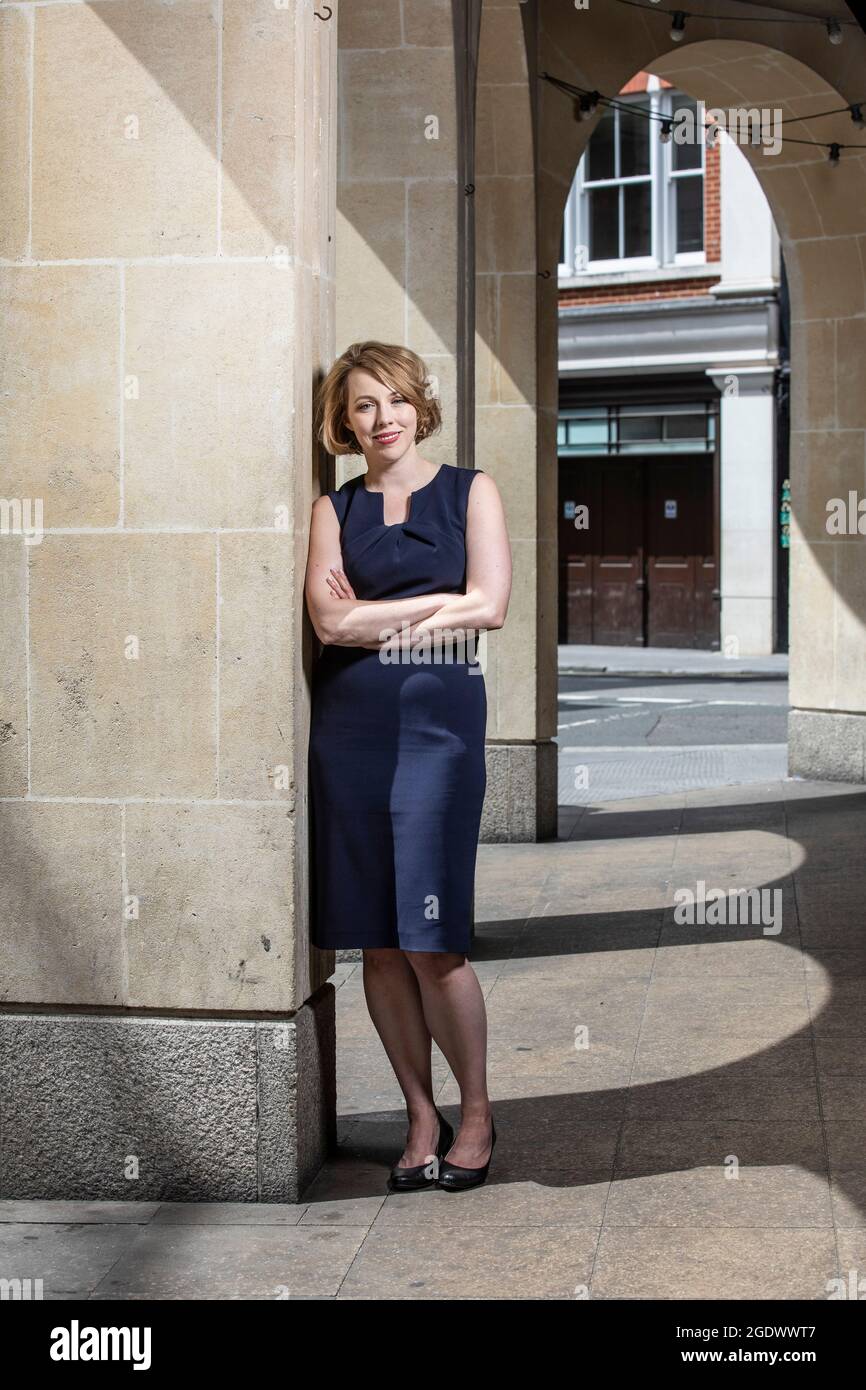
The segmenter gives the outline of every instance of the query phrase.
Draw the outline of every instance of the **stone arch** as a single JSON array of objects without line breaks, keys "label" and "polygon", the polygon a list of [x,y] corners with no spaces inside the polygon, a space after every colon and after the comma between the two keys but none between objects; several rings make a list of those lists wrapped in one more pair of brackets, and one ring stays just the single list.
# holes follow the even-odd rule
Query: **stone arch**
[{"label": "stone arch", "polygon": [[[520,648],[509,661],[509,690],[522,689],[525,698],[510,727],[509,695],[501,696],[499,732],[534,741],[538,766],[555,727],[555,432],[557,407],[556,264],[563,208],[576,166],[596,122],[574,122],[570,98],[539,77],[545,70],[583,87],[616,94],[635,72],[648,68],[712,107],[781,107],[783,117],[843,107],[863,96],[851,83],[856,68],[838,47],[816,42],[809,26],[689,24],[689,32],[718,34],[671,45],[663,15],[622,26],[615,6],[579,12],[547,1],[526,5],[484,1],[478,90],[477,457],[507,478],[510,516],[517,519],[516,560],[535,558],[534,572],[525,561],[519,626]],[[866,397],[861,389],[862,349],[866,340],[866,156],[848,152],[833,166],[824,150],[790,143],[771,161],[758,149],[744,149],[771,205],[786,259],[792,302],[792,371],[791,712],[789,724],[789,771],[805,775],[858,782],[866,777],[866,580],[861,535],[829,536],[825,527],[827,498],[865,493]],[[496,456],[498,418],[516,407],[531,422],[517,461]],[[797,126],[802,138],[857,143],[858,137],[848,113]],[[517,339],[507,307],[521,286],[526,301]],[[532,173],[528,168],[526,128],[530,115],[534,142]],[[512,429],[503,435],[503,453],[523,436]],[[527,680],[536,699],[525,701]]]},{"label": "stone arch", "polygon": [[[791,469],[792,489],[789,766],[792,773],[862,781],[866,698],[866,586],[863,579],[863,537],[828,535],[826,501],[854,490],[863,497],[866,413],[859,380],[866,338],[863,246],[866,238],[866,139],[863,156],[845,152],[839,165],[832,165],[824,148],[790,144],[768,158],[760,148],[742,147],[773,211],[785,259],[791,295]],[[693,45],[687,70],[677,52],[654,64],[655,70],[713,106],[779,106],[784,115],[837,108],[857,98],[858,92],[842,90],[795,57],[755,44],[715,40]],[[860,138],[847,114],[797,125],[802,138],[851,142]]]}]

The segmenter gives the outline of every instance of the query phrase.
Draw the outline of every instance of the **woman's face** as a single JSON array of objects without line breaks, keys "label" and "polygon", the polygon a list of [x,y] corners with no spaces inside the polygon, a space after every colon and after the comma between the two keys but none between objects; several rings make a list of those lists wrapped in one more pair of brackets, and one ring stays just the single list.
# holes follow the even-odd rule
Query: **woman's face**
[{"label": "woman's face", "polygon": [[367,460],[393,461],[400,457],[413,445],[417,428],[417,412],[414,406],[397,392],[363,369],[355,368],[350,371],[347,381],[347,395],[346,418]]}]

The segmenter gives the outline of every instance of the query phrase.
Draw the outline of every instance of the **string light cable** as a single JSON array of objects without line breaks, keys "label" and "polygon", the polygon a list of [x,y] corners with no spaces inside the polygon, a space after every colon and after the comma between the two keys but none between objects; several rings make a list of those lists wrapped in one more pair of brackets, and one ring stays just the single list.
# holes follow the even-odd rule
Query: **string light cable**
[{"label": "string light cable", "polygon": [[843,42],[843,26],[860,28],[857,20],[798,13],[761,5],[760,0],[728,0],[728,3],[736,3],[753,8],[770,8],[770,14],[761,16],[721,15],[677,9],[668,9],[659,4],[659,0],[651,0],[648,4],[641,0],[618,0],[618,2],[651,12],[664,13],[672,18],[671,39],[675,42],[681,41],[685,32],[685,23],[687,19],[699,20],[703,19],[744,23],[751,22],[765,24],[780,23],[821,25],[825,30],[830,43],[837,45]]},{"label": "string light cable", "polygon": [[[649,112],[634,103],[608,96],[598,91],[580,87],[545,71],[540,74],[542,79],[575,98],[575,118],[580,121],[591,119],[600,104],[614,110],[619,110],[660,125],[660,141],[667,144],[673,135],[673,122],[671,117]],[[834,110],[784,118],[780,124],[808,121],[830,115],[849,114],[856,127],[862,128],[864,123],[863,108],[866,103],[865,99]],[[866,148],[864,144],[814,140],[785,136],[787,143],[808,145],[828,149],[830,161],[837,162],[841,151],[847,149],[861,150]],[[708,126],[706,130],[707,143],[712,147],[715,143],[715,134],[718,127]],[[760,131],[752,133],[751,145],[761,145]],[[632,0],[621,0],[628,4]]]}]

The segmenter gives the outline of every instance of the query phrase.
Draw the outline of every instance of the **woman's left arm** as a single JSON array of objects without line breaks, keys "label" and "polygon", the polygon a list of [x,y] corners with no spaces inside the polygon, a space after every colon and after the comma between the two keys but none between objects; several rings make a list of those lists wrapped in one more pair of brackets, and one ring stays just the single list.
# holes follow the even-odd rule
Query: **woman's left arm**
[{"label": "woman's left arm", "polygon": [[456,594],[430,616],[411,625],[411,638],[435,633],[438,629],[477,631],[502,628],[506,618],[512,583],[512,561],[504,509],[497,485],[488,473],[479,472],[470,485],[467,506],[465,540],[467,561],[465,594]]}]

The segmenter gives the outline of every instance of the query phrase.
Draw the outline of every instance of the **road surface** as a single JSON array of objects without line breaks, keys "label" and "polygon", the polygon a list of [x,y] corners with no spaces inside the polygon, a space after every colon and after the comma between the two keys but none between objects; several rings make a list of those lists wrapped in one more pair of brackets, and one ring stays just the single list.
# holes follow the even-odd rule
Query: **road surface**
[{"label": "road surface", "polygon": [[724,677],[653,677],[585,675],[559,677],[558,731],[560,804],[573,805],[782,778],[787,775],[788,681]]}]

